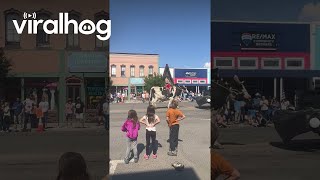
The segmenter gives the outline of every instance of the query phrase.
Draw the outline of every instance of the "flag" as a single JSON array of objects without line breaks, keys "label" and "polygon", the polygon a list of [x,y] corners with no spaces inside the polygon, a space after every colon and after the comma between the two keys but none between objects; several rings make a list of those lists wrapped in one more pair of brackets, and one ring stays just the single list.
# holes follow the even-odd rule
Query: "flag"
[{"label": "flag", "polygon": [[167,78],[168,79],[170,84],[173,85],[174,85],[174,82],[172,77],[170,71],[168,64],[166,64],[163,74],[163,78],[166,79]]}]

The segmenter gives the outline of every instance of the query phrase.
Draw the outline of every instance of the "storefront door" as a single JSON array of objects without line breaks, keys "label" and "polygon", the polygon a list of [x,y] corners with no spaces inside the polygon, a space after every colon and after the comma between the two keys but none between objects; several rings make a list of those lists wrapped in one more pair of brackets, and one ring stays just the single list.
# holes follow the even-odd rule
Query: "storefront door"
[{"label": "storefront door", "polygon": [[67,87],[67,99],[69,99],[69,98],[73,101],[71,102],[76,102],[76,98],[79,97],[81,97],[81,86],[79,85],[70,85],[68,86]]}]

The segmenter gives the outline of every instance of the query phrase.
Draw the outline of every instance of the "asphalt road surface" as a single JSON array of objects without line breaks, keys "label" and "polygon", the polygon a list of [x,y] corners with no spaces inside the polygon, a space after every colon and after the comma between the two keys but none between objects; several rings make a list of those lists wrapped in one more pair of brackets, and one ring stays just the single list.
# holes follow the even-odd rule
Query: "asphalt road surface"
[{"label": "asphalt road surface", "polygon": [[288,146],[284,146],[276,131],[273,127],[262,128],[248,127],[232,127],[234,128],[221,129],[220,143],[224,144],[224,149],[218,151],[231,163],[240,171],[241,179],[248,180],[282,180],[286,179],[291,180],[320,180],[318,172],[320,167],[320,136],[312,133],[307,133],[296,137]]},{"label": "asphalt road surface", "polygon": [[40,133],[36,132],[26,133],[28,132],[10,133],[0,133],[0,180],[53,180],[56,178],[58,170],[58,159],[64,152],[73,151],[81,153],[87,162],[89,172],[94,180],[101,180],[107,173],[107,151],[108,139],[106,130],[101,127],[93,127],[89,128],[69,129],[64,128],[56,129],[50,129],[46,132]]},{"label": "asphalt road surface", "polygon": [[[131,162],[128,164],[124,164],[123,158],[124,159],[126,148],[125,140],[126,136],[120,129],[126,118],[128,110],[133,109],[137,111],[139,119],[146,113],[146,111],[148,104],[137,103],[135,104],[112,104],[110,108],[111,113],[110,122],[110,155],[111,159],[110,168],[110,173],[112,176],[112,180],[133,179],[137,179],[141,180],[148,179],[158,180],[163,179],[176,179],[195,180],[199,179],[204,180],[210,180],[210,111],[207,107],[203,109],[196,108],[196,103],[188,102],[180,103],[180,104],[180,108],[186,116],[185,120],[181,121],[179,135],[178,156],[176,157],[171,157],[167,155],[169,144],[167,141],[169,137],[169,130],[165,118],[166,108],[167,104],[162,103],[157,105],[158,107],[156,114],[160,117],[161,121],[157,126],[158,153],[158,158],[146,160],[142,157],[145,153],[145,129],[144,125],[139,132],[138,143],[139,159],[138,163]],[[182,171],[177,171],[170,165],[176,161],[183,163],[186,168]]]}]

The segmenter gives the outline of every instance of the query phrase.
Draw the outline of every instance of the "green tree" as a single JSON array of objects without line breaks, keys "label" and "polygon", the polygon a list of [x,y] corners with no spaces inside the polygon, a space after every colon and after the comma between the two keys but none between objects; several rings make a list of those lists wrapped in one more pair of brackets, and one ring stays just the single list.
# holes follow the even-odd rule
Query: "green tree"
[{"label": "green tree", "polygon": [[107,77],[105,82],[106,84],[106,91],[107,95],[109,95],[111,88],[113,84],[113,82],[111,78],[109,77]]},{"label": "green tree", "polygon": [[156,74],[154,74],[151,76],[146,76],[144,79],[145,86],[145,90],[149,92],[152,87],[155,86],[163,87],[165,84],[165,80],[164,80],[162,75],[158,74],[154,73]]},{"label": "green tree", "polygon": [[8,75],[11,70],[11,68],[12,66],[10,61],[5,55],[3,48],[0,48],[0,87],[6,82]]}]

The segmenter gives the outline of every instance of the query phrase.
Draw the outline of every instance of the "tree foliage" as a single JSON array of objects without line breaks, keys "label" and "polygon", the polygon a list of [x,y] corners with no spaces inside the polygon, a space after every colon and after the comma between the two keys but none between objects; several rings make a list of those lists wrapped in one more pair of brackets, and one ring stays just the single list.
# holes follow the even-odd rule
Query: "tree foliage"
[{"label": "tree foliage", "polygon": [[4,82],[6,79],[8,75],[8,74],[11,70],[11,68],[12,66],[10,61],[5,55],[3,48],[0,48],[0,82]]},{"label": "tree foliage", "polygon": [[110,77],[106,77],[106,82],[105,80],[106,84],[106,93],[109,94],[112,86],[113,86],[113,81]]},{"label": "tree foliage", "polygon": [[151,76],[147,76],[144,78],[145,88],[145,89],[148,93],[153,86],[158,86],[163,87],[165,84],[165,80],[164,80],[162,75],[158,74],[154,73],[156,74],[154,74]]}]

